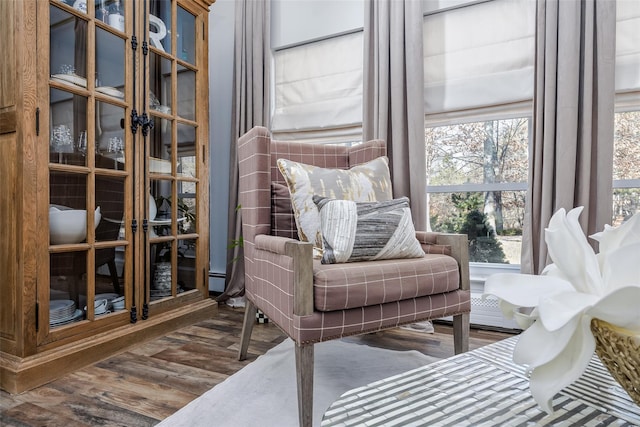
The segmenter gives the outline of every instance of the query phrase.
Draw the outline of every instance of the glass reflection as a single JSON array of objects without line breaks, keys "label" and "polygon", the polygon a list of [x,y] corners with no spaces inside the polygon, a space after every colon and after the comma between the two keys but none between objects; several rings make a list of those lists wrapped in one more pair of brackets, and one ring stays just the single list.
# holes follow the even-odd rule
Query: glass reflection
[{"label": "glass reflection", "polygon": [[196,182],[177,181],[179,198],[178,199],[178,214],[180,218],[184,218],[178,225],[178,234],[190,234],[196,232]]},{"label": "glass reflection", "polygon": [[49,326],[53,328],[59,327],[80,321],[85,318],[85,313],[83,309],[86,298],[86,283],[83,279],[86,272],[86,261],[87,257],[85,251],[74,252],[56,253],[50,254]]},{"label": "glass reflection", "polygon": [[181,176],[196,177],[196,131],[196,127],[184,124],[178,124],[178,140],[177,144],[178,158],[178,171]]},{"label": "glass reflection", "polygon": [[152,0],[150,3],[149,26],[149,41],[151,46],[164,52],[171,53],[171,0]]},{"label": "glass reflection", "polygon": [[177,11],[177,43],[178,47],[176,56],[180,59],[195,65],[195,16],[178,6]]},{"label": "glass reflection", "polygon": [[85,159],[87,139],[86,133],[87,125],[87,98],[79,95],[75,95],[69,92],[52,88],[50,92],[50,119],[49,140],[50,162],[78,165],[86,165]]},{"label": "glass reflection", "polygon": [[100,28],[96,28],[96,53],[95,68],[96,74],[95,79],[96,91],[101,94],[113,97],[119,99],[124,99],[125,93],[124,77],[125,75],[125,41],[119,37],[107,31]]},{"label": "glass reflection", "polygon": [[165,114],[172,114],[171,103],[171,61],[151,51],[150,56],[150,64],[149,83],[150,91],[148,100],[150,109]]},{"label": "glass reflection", "polygon": [[102,218],[95,232],[96,237],[96,241],[115,241],[124,238],[124,231],[123,226],[125,217],[124,213],[125,205],[125,182],[123,177],[116,177],[97,175],[95,178],[95,202],[97,207],[100,207]]},{"label": "glass reflection", "polygon": [[96,158],[95,156],[96,167],[111,169],[124,170],[125,166],[125,145],[126,141],[124,129],[124,125],[125,109],[121,107],[104,102],[97,101],[95,112],[95,140]]},{"label": "glass reflection", "polygon": [[150,153],[148,169],[150,173],[167,174],[171,174],[172,172],[170,158],[171,160],[171,144],[172,140],[171,121],[169,120],[155,118],[156,124],[150,133]]},{"label": "glass reflection", "polygon": [[185,239],[181,240],[178,240],[178,268],[177,281],[178,289],[184,291],[192,289],[195,289],[196,279],[196,246],[197,240],[193,239]]},{"label": "glass reflection", "polygon": [[165,241],[156,243],[150,245],[151,249],[151,270],[150,299],[151,301],[170,296],[172,295],[172,265],[171,261],[172,241]]},{"label": "glass reflection", "polygon": [[177,86],[177,91],[178,97],[177,101],[178,115],[189,120],[195,120],[196,80],[196,72],[179,65],[178,67]]},{"label": "glass reflection", "polygon": [[86,78],[87,60],[86,54],[87,40],[87,22],[69,13],[51,5],[50,10],[50,72],[52,80],[81,87],[86,88],[87,84]]}]

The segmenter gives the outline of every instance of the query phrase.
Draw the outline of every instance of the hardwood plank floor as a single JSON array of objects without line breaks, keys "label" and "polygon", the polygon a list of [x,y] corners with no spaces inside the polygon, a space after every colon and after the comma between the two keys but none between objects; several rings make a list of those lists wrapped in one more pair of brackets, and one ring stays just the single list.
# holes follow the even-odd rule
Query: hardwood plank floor
[{"label": "hardwood plank floor", "polygon": [[[244,309],[220,305],[217,317],[178,330],[162,337],[142,343],[121,353],[74,372],[33,390],[14,396],[0,390],[0,426],[22,427],[43,426],[51,427],[102,426],[153,426],[208,390],[221,382],[285,339],[281,331],[272,324],[255,324],[247,360],[241,362],[236,359]],[[416,350],[435,357],[444,358],[453,355],[452,327],[436,323],[434,334],[398,329],[355,337],[346,338],[347,341],[398,350]],[[471,329],[470,348],[474,349],[510,336],[508,333]]]}]

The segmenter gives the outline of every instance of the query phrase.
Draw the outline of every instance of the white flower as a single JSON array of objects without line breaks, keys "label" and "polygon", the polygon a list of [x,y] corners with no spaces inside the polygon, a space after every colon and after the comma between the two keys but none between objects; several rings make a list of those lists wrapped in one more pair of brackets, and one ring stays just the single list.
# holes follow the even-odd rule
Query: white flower
[{"label": "white flower", "polygon": [[514,350],[513,361],[527,366],[530,371],[530,390],[536,402],[548,413],[553,413],[551,402],[555,394],[579,378],[586,368],[595,350],[595,341],[590,328],[591,319],[597,318],[614,325],[634,331],[640,336],[640,214],[637,214],[617,228],[605,226],[605,230],[590,237],[600,242],[599,255],[594,253],[579,225],[578,218],[583,208],[579,206],[568,213],[561,209],[553,215],[545,234],[550,256],[554,263],[549,265],[540,276],[512,274],[499,274],[490,276],[485,283],[485,295],[493,295],[499,298],[503,312],[509,319],[523,307],[533,309],[532,316],[537,320],[522,333]]}]

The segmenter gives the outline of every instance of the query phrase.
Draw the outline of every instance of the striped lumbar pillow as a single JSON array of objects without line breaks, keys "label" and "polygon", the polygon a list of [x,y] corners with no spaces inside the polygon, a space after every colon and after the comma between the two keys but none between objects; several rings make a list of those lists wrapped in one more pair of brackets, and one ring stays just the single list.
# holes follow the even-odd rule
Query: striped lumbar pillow
[{"label": "striped lumbar pillow", "polygon": [[408,198],[404,197],[387,201],[377,202],[357,202],[345,200],[339,200],[314,196],[313,201],[318,206],[320,217],[321,232],[323,241],[323,254],[321,262],[325,264],[373,260],[424,257],[424,252],[415,235],[415,229],[412,221]]}]

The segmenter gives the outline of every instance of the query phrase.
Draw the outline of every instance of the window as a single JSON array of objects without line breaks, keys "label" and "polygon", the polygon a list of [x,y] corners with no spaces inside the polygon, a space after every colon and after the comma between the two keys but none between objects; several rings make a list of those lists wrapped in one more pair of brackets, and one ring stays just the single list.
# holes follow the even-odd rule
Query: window
[{"label": "window", "polygon": [[520,265],[520,259],[525,198],[527,188],[529,131],[532,111],[535,29],[535,2],[496,0],[482,3],[475,2],[441,11],[427,11],[424,21],[425,105],[425,134],[428,204],[428,223],[433,231],[460,232],[469,235],[471,262]]},{"label": "window", "polygon": [[619,0],[616,4],[616,87],[616,109],[614,129],[613,197],[613,216],[611,224],[616,226],[636,213],[640,211],[640,33],[637,29],[640,24],[640,2],[629,0]]},{"label": "window", "polygon": [[628,219],[634,214],[640,212],[640,110],[625,112],[618,112],[615,116],[615,122],[613,178],[613,212],[612,225],[616,226]]},{"label": "window", "polygon": [[430,228],[434,231],[468,233],[470,244],[470,261],[478,262],[520,264],[520,252],[528,166],[529,118],[515,118],[513,119],[490,120],[426,128],[427,184]]}]

